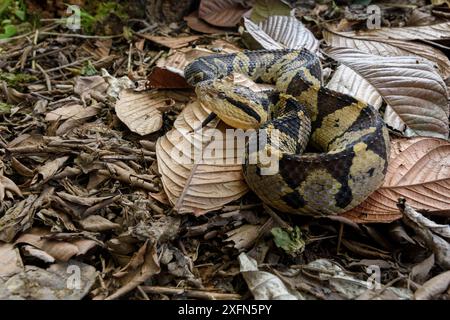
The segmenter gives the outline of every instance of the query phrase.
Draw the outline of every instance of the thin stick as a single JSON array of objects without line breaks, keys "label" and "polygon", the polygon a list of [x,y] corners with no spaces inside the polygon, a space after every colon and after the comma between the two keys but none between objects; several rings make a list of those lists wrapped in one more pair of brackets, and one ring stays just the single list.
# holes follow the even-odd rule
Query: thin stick
[{"label": "thin stick", "polygon": [[60,33],[54,32],[41,32],[41,35],[58,36],[65,37],[69,37],[87,39],[109,39],[118,38],[123,36],[122,34],[106,36],[85,35],[79,34]]},{"label": "thin stick", "polygon": [[[34,35],[33,43],[33,47],[35,47],[37,44],[38,39],[39,31],[37,28]],[[35,60],[32,60],[32,64],[31,66],[34,71],[36,69],[36,65]],[[32,57],[34,58],[36,55],[36,51],[37,50],[33,49]]]},{"label": "thin stick", "polygon": [[52,91],[51,81],[46,71],[34,60],[32,61],[36,63],[35,64],[36,66],[39,70],[44,76],[46,83],[47,89],[48,91]]},{"label": "thin stick", "polygon": [[84,58],[65,65],[49,69],[45,70],[47,73],[50,72],[56,71],[58,70],[65,69],[65,68],[73,66],[78,65],[90,59],[91,58]]},{"label": "thin stick", "polygon": [[152,286],[140,286],[144,292],[155,294],[180,295],[184,295],[187,297],[200,299],[213,300],[238,300],[242,298],[242,296],[238,294],[224,293],[206,291],[198,290],[168,287]]},{"label": "thin stick", "polygon": [[127,73],[130,73],[131,69],[132,57],[132,49],[133,51],[132,43],[130,43],[129,46],[128,58],[127,69]]}]

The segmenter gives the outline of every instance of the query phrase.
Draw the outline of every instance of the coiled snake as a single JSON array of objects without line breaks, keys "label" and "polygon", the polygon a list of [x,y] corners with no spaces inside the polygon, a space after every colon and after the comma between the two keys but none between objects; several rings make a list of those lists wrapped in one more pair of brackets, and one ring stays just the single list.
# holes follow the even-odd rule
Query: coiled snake
[{"label": "coiled snake", "polygon": [[[249,187],[268,205],[284,212],[315,215],[326,215],[337,214],[350,210],[362,202],[383,183],[389,156],[389,138],[387,128],[376,110],[371,106],[348,95],[330,90],[322,86],[321,64],[318,57],[306,49],[298,50],[269,50],[249,51],[235,54],[213,55],[196,59],[185,68],[185,77],[190,84],[196,87],[196,93],[202,103],[222,120],[233,127],[244,129],[257,128],[258,136],[264,135],[268,138],[265,143],[256,143],[257,148],[249,147],[256,144],[252,139],[247,143],[243,172]],[[241,73],[258,82],[275,84],[276,90],[263,93],[256,93],[245,87],[230,84],[222,79],[234,73]],[[279,170],[273,174],[262,174],[267,164],[260,161],[250,161],[262,150],[277,157]],[[304,152],[307,146],[319,152]],[[274,133],[279,135],[276,143],[272,137]]]}]

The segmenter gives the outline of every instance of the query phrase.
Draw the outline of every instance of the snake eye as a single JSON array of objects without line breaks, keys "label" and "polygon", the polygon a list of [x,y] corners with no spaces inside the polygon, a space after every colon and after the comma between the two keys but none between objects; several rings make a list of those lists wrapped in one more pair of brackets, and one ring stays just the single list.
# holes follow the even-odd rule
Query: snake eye
[{"label": "snake eye", "polygon": [[220,99],[225,99],[226,97],[225,93],[221,92],[220,93],[219,91],[218,96]]}]

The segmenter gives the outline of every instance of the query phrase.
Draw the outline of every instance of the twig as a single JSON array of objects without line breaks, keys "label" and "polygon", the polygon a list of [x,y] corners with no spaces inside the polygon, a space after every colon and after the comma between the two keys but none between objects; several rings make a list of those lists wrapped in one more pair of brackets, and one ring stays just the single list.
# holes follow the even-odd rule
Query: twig
[{"label": "twig", "polygon": [[[37,44],[38,39],[39,31],[37,28],[34,35],[33,44],[33,46],[36,46]],[[31,66],[33,70],[37,67],[36,66],[35,60],[32,60],[32,64]],[[33,49],[32,57],[35,57],[36,55],[36,51],[37,50]]]},{"label": "twig", "polygon": [[131,42],[129,45],[128,59],[127,68],[127,73],[130,73],[131,70],[132,56],[133,47]]},{"label": "twig", "polygon": [[263,206],[264,208],[278,225],[289,231],[292,231],[293,229],[290,225],[283,220],[268,206],[264,204]]},{"label": "twig", "polygon": [[73,66],[78,65],[90,59],[91,58],[84,58],[65,65],[49,69],[45,70],[47,73],[50,72],[56,71],[58,70],[65,69],[65,68]]},{"label": "twig", "polygon": [[49,92],[52,91],[51,81],[46,71],[34,60],[33,59],[33,63],[35,63],[35,65],[44,76],[46,83],[47,89]]},{"label": "twig", "polygon": [[224,293],[206,291],[189,289],[178,288],[155,286],[141,286],[142,290],[145,292],[155,294],[180,295],[184,295],[187,297],[200,299],[213,300],[238,300],[242,298],[242,296],[238,294]]},{"label": "twig", "polygon": [[41,35],[58,36],[65,37],[69,37],[87,39],[109,39],[118,38],[123,36],[122,34],[106,36],[87,35],[77,34],[62,33],[52,32],[41,32]]}]

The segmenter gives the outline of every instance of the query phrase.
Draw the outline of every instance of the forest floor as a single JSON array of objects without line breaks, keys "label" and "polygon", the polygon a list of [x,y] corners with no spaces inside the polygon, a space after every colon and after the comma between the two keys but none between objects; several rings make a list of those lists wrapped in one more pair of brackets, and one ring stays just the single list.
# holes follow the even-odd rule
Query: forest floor
[{"label": "forest floor", "polygon": [[[372,0],[376,7],[368,12],[366,4],[336,4],[332,1],[300,1],[301,5],[288,1],[201,1],[199,10],[189,5],[181,20],[156,22],[150,18],[130,18],[125,5],[81,15],[81,30],[69,29],[77,20],[60,19],[60,12],[32,6],[33,1],[9,1],[10,7],[0,8],[2,23],[0,35],[0,299],[320,299],[449,299],[450,275],[450,144],[448,140],[448,98],[450,10],[445,3],[433,6],[425,1],[401,1],[396,5]],[[391,157],[385,184],[362,205],[342,216],[314,217],[291,215],[269,209],[246,185],[239,165],[184,164],[169,156],[175,147],[190,150],[193,144],[184,134],[209,114],[196,100],[195,91],[184,81],[182,69],[195,58],[215,53],[232,53],[254,48],[284,48],[307,48],[321,56],[325,84],[332,89],[353,95],[377,107],[387,124],[391,135]],[[258,87],[248,79],[236,76],[234,81],[242,85]],[[25,12],[41,19],[36,25],[24,16]],[[167,8],[152,9],[160,14],[168,16]]]}]

